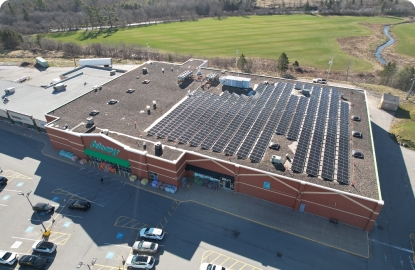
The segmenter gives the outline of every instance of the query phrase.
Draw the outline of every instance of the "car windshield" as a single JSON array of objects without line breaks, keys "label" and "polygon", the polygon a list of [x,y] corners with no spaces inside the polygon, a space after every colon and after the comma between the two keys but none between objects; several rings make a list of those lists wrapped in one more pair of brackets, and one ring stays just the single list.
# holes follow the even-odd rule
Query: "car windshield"
[{"label": "car windshield", "polygon": [[150,232],[150,228],[146,228],[145,233],[149,233]]},{"label": "car windshield", "polygon": [[53,244],[50,242],[39,242],[39,245],[38,243],[37,248],[52,248]]},{"label": "car windshield", "polygon": [[143,244],[143,241],[140,241],[138,245],[138,248],[141,248]]},{"label": "car windshield", "polygon": [[47,203],[43,205],[42,208],[45,209],[50,205]]},{"label": "car windshield", "polygon": [[132,262],[135,264],[139,264],[141,262],[147,262],[147,257],[143,256],[134,256],[134,259],[133,257]]},{"label": "car windshield", "polygon": [[152,243],[150,247],[152,249],[156,248],[155,247],[155,243]]},{"label": "car windshield", "polygon": [[9,252],[6,252],[2,258],[4,260],[8,260],[6,259],[11,258],[9,257],[13,254]]},{"label": "car windshield", "polygon": [[32,256],[31,258],[30,256],[29,262],[32,264],[36,264],[38,262],[39,258],[37,257]]}]

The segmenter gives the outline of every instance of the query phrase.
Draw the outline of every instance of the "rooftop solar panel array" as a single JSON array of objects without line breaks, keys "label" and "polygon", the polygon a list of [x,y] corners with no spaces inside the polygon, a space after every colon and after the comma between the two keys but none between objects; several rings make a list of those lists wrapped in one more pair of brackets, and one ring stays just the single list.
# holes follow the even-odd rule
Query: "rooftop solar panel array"
[{"label": "rooftop solar panel array", "polygon": [[318,86],[314,86],[311,95],[306,115],[301,132],[298,143],[295,155],[293,160],[291,170],[298,172],[303,172],[304,167],[306,160],[311,137],[317,110],[318,102],[320,98],[321,88]]},{"label": "rooftop solar panel array", "polygon": [[301,125],[304,119],[304,115],[308,105],[309,101],[309,99],[305,97],[300,97],[300,100],[296,108],[293,119],[291,123],[290,128],[286,137],[291,140],[297,140]]},{"label": "rooftop solar panel array", "polygon": [[[258,128],[258,124],[256,127],[254,124],[259,117],[261,117],[261,113],[263,109],[268,110],[268,107],[265,106],[271,95],[274,91],[275,87],[274,85],[268,85],[265,90],[263,94],[259,97],[254,105],[255,105],[242,123],[237,131],[227,146],[224,151],[225,153],[230,155],[234,155],[241,144],[249,133],[252,128]],[[269,111],[267,111],[265,115],[269,115]],[[262,124],[261,127],[262,129]]]},{"label": "rooftop solar panel array", "polygon": [[169,123],[171,121],[178,115],[188,106],[198,98],[198,96],[202,94],[201,92],[196,92],[195,94],[191,96],[186,99],[175,108],[165,117],[155,125],[148,131],[147,130],[147,134],[152,136],[157,134],[159,131],[163,129],[165,125]]},{"label": "rooftop solar panel array", "polygon": [[337,133],[338,107],[339,99],[338,101],[339,96],[338,95],[339,93],[337,89],[333,89],[331,95],[330,103],[329,108],[327,129],[325,141],[323,162],[321,176],[326,179],[330,180],[334,180],[335,161],[336,151]]},{"label": "rooftop solar panel array", "polygon": [[217,119],[220,119],[223,115],[225,113],[229,110],[228,104],[239,98],[239,96],[235,95],[230,95],[229,92],[225,92],[218,101],[213,104],[201,117],[197,122],[192,125],[185,123],[188,127],[177,139],[179,142],[184,144],[189,142],[193,138],[197,136],[197,134],[201,134],[203,128],[208,128],[216,123]]},{"label": "rooftop solar panel array", "polygon": [[295,110],[299,97],[297,96],[291,95],[286,108],[277,127],[276,134],[283,135],[281,134],[285,134],[286,131],[288,126],[291,121],[291,119],[293,116],[294,115],[293,112]]},{"label": "rooftop solar panel array", "polygon": [[268,118],[278,99],[278,95],[282,92],[277,90],[278,86],[277,87],[273,87],[272,92],[260,113],[259,113],[256,121],[250,130],[242,144],[237,153],[238,158],[246,159],[249,155],[257,140]]},{"label": "rooftop solar panel array", "polygon": [[326,118],[330,92],[328,88],[324,87],[322,92],[320,102],[318,107],[317,118],[315,124],[314,131],[312,137],[310,150],[306,169],[306,173],[313,176],[319,176],[319,167],[321,154],[321,150],[323,145],[323,141],[325,133]]},{"label": "rooftop solar panel array", "polygon": [[180,123],[184,122],[188,121],[187,120],[198,107],[200,107],[209,101],[213,96],[213,95],[207,93],[203,93],[198,96],[198,98],[194,98],[192,102],[179,114],[163,127],[157,134],[158,137],[162,138],[166,138]]},{"label": "rooftop solar panel array", "polygon": [[331,87],[297,83],[295,89],[302,88],[312,90],[308,97],[291,93],[294,87],[292,83],[280,82],[276,84],[258,84],[255,95],[251,96],[232,94],[226,91],[220,96],[208,93],[197,91],[186,99],[170,112],[147,132],[150,136],[154,135],[183,143],[188,143],[193,146],[237,156],[242,159],[250,158],[251,162],[260,162],[263,157],[274,134],[285,135],[288,140],[299,140],[292,164],[291,169],[301,173],[305,171],[309,175],[322,177],[329,180],[336,180],[342,183],[349,184],[350,169],[349,160],[349,104],[339,100],[339,91]]},{"label": "rooftop solar panel array", "polygon": [[218,110],[209,120],[196,134],[189,142],[191,146],[199,146],[202,142],[210,133],[224,117],[230,113],[233,114],[238,111],[237,109],[241,107],[241,105],[245,103],[246,99],[245,99],[235,94],[223,105],[223,110]]},{"label": "rooftop solar panel array", "polygon": [[288,100],[291,92],[293,88],[293,84],[289,83],[286,84],[278,83],[277,87],[277,91],[281,92],[277,103],[269,118],[267,123],[264,128],[253,150],[249,157],[253,162],[260,162],[262,159],[274,133],[275,133],[276,127],[280,119],[282,112],[285,107]]},{"label": "rooftop solar panel array", "polygon": [[340,112],[340,128],[339,139],[338,158],[337,181],[345,184],[350,184],[349,177],[349,133],[349,106],[347,102],[341,101]]}]

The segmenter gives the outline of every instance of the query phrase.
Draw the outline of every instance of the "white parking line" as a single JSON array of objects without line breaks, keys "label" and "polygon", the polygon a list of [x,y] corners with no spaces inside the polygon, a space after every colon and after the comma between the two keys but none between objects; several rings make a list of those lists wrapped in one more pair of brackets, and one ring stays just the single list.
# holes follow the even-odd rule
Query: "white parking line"
[{"label": "white parking line", "polygon": [[16,239],[20,239],[34,241],[38,241],[38,239],[30,239],[26,238],[14,237],[10,237]]},{"label": "white parking line", "polygon": [[78,216],[63,214],[58,214],[60,215],[64,216],[62,217],[68,216],[72,217],[83,218],[82,216]]},{"label": "white parking line", "polygon": [[6,206],[8,205],[2,204],[0,204],[0,206]]},{"label": "white parking line", "polygon": [[3,189],[5,191],[18,192],[23,192],[21,191],[15,190]]},{"label": "white parking line", "polygon": [[103,243],[106,245],[111,245],[119,247],[127,248],[131,248],[132,247],[119,245],[114,245],[110,243]]}]

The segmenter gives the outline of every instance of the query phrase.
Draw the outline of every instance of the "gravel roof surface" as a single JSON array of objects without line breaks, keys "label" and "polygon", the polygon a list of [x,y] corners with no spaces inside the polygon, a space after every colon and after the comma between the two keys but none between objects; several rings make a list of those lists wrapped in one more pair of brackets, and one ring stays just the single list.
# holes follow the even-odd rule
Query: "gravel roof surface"
[{"label": "gravel roof surface", "polygon": [[[102,90],[90,93],[70,103],[55,111],[54,114],[62,118],[58,122],[68,123],[71,128],[85,121],[92,109],[101,111],[94,119],[95,124],[98,128],[110,130],[110,137],[134,148],[142,150],[142,144],[138,145],[138,140],[112,133],[112,131],[139,138],[141,133],[144,139],[175,147],[175,143],[166,139],[160,139],[155,136],[146,136],[144,131],[167,115],[166,113],[186,97],[188,89],[193,91],[197,90],[219,95],[225,90],[239,94],[245,94],[251,91],[228,87],[226,88],[216,82],[209,88],[201,89],[201,83],[196,80],[190,80],[181,85],[177,85],[177,76],[187,70],[191,70],[188,65],[179,66],[167,63],[154,62],[144,65],[150,73],[144,76],[140,67],[129,72],[103,86]],[[379,199],[376,175],[374,163],[365,96],[363,92],[355,90],[338,88],[339,92],[344,94],[350,105],[350,115],[357,115],[361,117],[361,122],[349,122],[350,131],[355,130],[363,132],[363,138],[352,138],[350,145],[350,150],[357,149],[361,150],[365,156],[363,160],[350,157],[350,179],[354,186],[341,184],[336,181],[328,181],[318,177],[311,177],[304,173],[294,173],[290,170],[282,171],[278,170],[271,164],[270,159],[272,155],[280,155],[286,162],[285,155],[293,158],[297,142],[286,139],[285,136],[273,134],[272,141],[280,143],[281,147],[279,151],[267,149],[261,162],[253,163],[248,159],[244,160],[231,156],[230,161],[239,164],[266,171],[351,193],[375,199]],[[193,151],[220,159],[229,161],[229,157],[224,154],[202,149],[198,147],[193,147],[188,144],[178,144],[177,149]],[[239,76],[251,78],[251,87],[266,80],[278,83],[279,79],[255,75],[241,74]],[[162,157],[172,161],[180,157],[181,151],[171,149],[164,151]],[[149,116],[146,111],[146,105],[152,105],[153,100],[157,100],[157,110],[152,109]],[[224,75],[219,70],[202,69],[203,75],[216,71],[220,76]],[[154,147],[148,143],[147,150],[150,155],[154,155]],[[120,101],[114,105],[105,104],[112,98]],[[125,91],[130,88],[135,89],[134,93],[128,95]],[[198,67],[192,63],[191,67],[195,75]],[[144,79],[150,80],[150,84],[141,84]],[[235,75],[235,73],[227,72],[224,74]],[[163,67],[164,73],[160,72]],[[144,109],[144,113],[139,112]],[[280,80],[294,82],[289,80]]]}]

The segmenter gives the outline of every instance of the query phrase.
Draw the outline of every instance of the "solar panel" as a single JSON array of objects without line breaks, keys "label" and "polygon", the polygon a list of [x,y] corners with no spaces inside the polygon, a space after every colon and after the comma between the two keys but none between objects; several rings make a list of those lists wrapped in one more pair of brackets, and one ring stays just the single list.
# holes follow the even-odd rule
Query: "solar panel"
[{"label": "solar panel", "polygon": [[340,108],[340,130],[339,139],[338,160],[337,177],[337,181],[346,184],[350,184],[349,175],[349,118],[349,106],[347,102],[341,101]]},{"label": "solar panel", "polygon": [[285,134],[287,128],[291,121],[291,119],[293,116],[293,111],[295,110],[299,97],[297,96],[292,95],[289,100],[287,106],[277,127],[276,133],[281,135],[284,134]]}]

